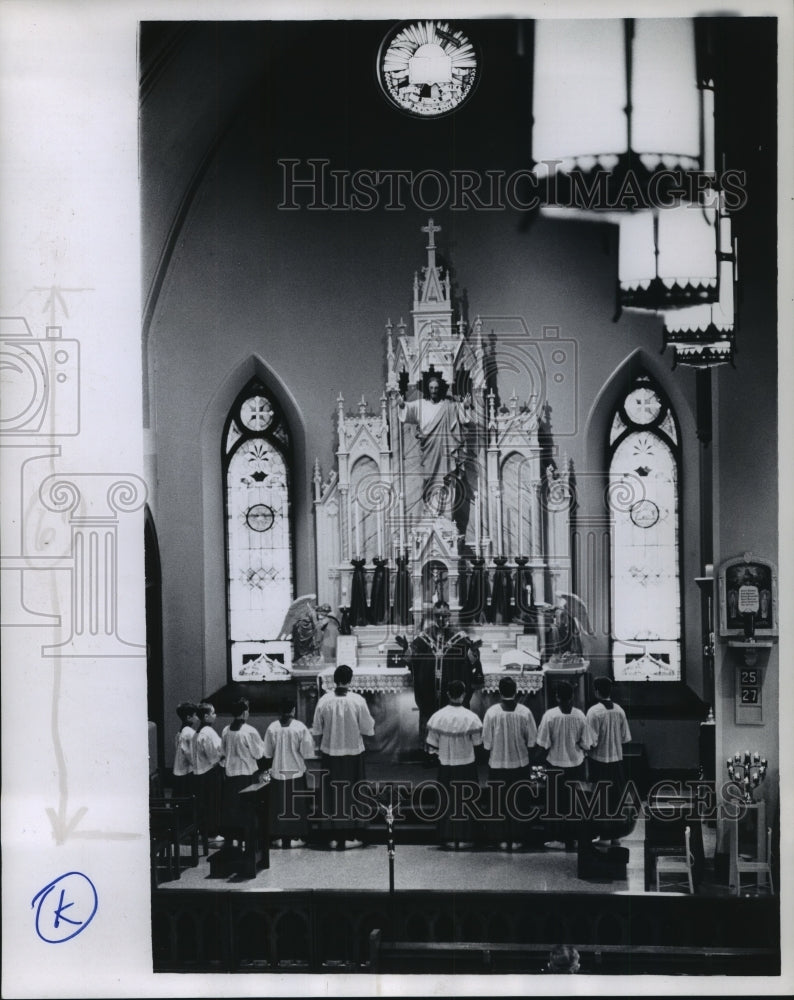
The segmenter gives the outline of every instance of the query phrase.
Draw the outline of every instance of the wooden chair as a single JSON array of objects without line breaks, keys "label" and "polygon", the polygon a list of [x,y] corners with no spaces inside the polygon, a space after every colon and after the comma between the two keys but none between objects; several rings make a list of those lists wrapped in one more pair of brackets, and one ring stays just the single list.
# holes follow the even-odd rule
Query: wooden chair
[{"label": "wooden chair", "polygon": [[661,892],[661,877],[671,876],[673,880],[668,887],[674,886],[681,887],[688,884],[689,893],[694,895],[694,888],[693,871],[695,859],[691,844],[691,827],[686,826],[684,836],[685,851],[684,855],[660,855],[656,861],[656,891]]},{"label": "wooden chair", "polygon": [[174,839],[172,819],[171,815],[160,810],[150,808],[150,862],[152,887],[156,888],[161,882],[180,878],[180,867],[174,846]]},{"label": "wooden chair", "polygon": [[198,866],[199,857],[199,834],[195,797],[171,797],[150,799],[150,825],[162,831],[169,829],[177,872],[181,871],[182,866],[181,847],[186,844],[190,847],[190,858],[187,864],[192,867]]},{"label": "wooden chair", "polygon": [[757,889],[761,888],[762,882],[768,880],[770,895],[774,894],[773,880],[771,864],[772,827],[767,829],[765,858],[748,859],[739,855],[738,836],[732,839],[733,849],[735,853],[734,861],[736,874],[735,890],[737,895],[741,895],[741,883],[742,875],[754,875]]}]

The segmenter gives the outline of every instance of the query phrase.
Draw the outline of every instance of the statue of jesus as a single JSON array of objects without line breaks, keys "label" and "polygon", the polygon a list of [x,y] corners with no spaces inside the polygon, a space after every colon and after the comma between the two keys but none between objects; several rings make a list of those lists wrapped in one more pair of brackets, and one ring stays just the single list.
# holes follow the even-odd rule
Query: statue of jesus
[{"label": "statue of jesus", "polygon": [[442,393],[442,382],[438,376],[432,375],[427,382],[427,396],[419,401],[407,402],[401,397],[398,403],[398,415],[401,422],[417,425],[424,479],[423,494],[426,506],[436,515],[450,517],[454,507],[456,474],[463,461],[464,425],[470,423],[472,418],[472,400],[468,393],[462,401],[446,398]]}]

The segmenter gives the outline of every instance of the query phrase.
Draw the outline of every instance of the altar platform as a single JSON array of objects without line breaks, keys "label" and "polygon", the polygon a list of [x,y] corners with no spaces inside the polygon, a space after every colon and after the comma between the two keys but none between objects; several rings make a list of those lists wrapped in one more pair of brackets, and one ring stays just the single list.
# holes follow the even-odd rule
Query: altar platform
[{"label": "altar platform", "polygon": [[[648,879],[647,824],[642,815],[620,841],[629,858],[621,874],[582,869],[579,851],[531,837],[520,850],[504,851],[481,842],[468,849],[448,850],[437,843],[432,823],[417,840],[408,819],[394,823],[394,888],[390,892],[390,856],[386,824],[378,819],[360,831],[364,846],[340,851],[310,838],[305,847],[270,848],[268,865],[251,876],[218,877],[211,864],[211,852],[191,867],[186,846],[179,878],[163,879],[152,890],[152,939],[155,971],[192,972],[366,973],[391,970],[401,972],[542,972],[542,961],[551,946],[562,941],[575,943],[591,973],[776,975],[779,970],[779,897],[763,894],[735,897],[714,868],[716,829],[703,824],[704,873],[694,892],[658,891]],[[407,764],[400,770],[416,782],[434,771]],[[373,939],[383,943],[383,955],[372,954]],[[371,767],[370,778],[377,780],[378,766]]]},{"label": "altar platform", "polygon": [[[477,847],[469,850],[449,851],[434,843],[399,843],[395,851],[395,889],[453,891],[465,885],[466,891],[605,893],[644,894],[643,853],[644,829],[641,823],[621,844],[630,850],[625,879],[610,881],[577,878],[577,852],[539,846],[511,853]],[[342,891],[361,890],[389,891],[388,853],[386,843],[368,842],[361,848],[342,851],[319,845],[270,851],[270,868],[257,872],[254,878],[212,879],[208,860],[202,856],[197,867],[184,869],[179,879],[161,883],[161,888],[280,892],[317,889]],[[714,894],[728,896],[728,887],[713,886]]]}]

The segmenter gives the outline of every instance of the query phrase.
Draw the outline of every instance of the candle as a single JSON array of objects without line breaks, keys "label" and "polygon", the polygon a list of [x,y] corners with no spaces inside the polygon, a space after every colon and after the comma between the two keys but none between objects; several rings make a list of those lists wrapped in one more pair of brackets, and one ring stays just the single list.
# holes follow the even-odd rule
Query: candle
[{"label": "candle", "polygon": [[525,551],[524,546],[524,528],[523,505],[522,491],[521,488],[520,478],[519,476],[518,493],[518,542],[519,554],[523,555]]},{"label": "candle", "polygon": [[479,555],[480,545],[480,507],[479,490],[474,490],[474,504],[475,526],[475,554]]},{"label": "candle", "polygon": [[355,530],[356,552],[356,558],[360,558],[361,550],[360,527],[360,511],[357,507],[355,515]]},{"label": "candle", "polygon": [[353,535],[352,512],[353,500],[349,493],[347,495],[347,533],[348,559],[353,558]]}]

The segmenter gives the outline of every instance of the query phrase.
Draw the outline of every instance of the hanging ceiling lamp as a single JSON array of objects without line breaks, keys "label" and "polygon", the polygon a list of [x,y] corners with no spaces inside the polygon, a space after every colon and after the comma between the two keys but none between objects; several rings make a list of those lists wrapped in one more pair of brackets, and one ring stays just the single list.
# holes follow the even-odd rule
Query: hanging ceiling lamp
[{"label": "hanging ceiling lamp", "polygon": [[720,244],[719,249],[719,299],[714,303],[698,305],[664,312],[664,347],[672,347],[674,354],[673,368],[678,364],[701,368],[708,368],[727,363],[733,364],[735,348],[737,260],[736,240],[732,237],[731,221],[722,198],[719,219]]},{"label": "hanging ceiling lamp", "polygon": [[658,187],[661,179],[670,186],[669,170],[679,172],[684,183],[691,173],[714,170],[713,117],[713,90],[703,71],[698,72],[695,20],[691,18],[652,19],[542,20],[535,23],[532,153],[537,176],[546,187],[544,202],[573,214],[653,207],[666,192]]},{"label": "hanging ceiling lamp", "polygon": [[654,209],[622,214],[619,219],[618,305],[620,309],[626,308],[657,311],[714,302],[718,296],[718,252],[719,230],[716,191],[704,196],[699,204],[683,203],[671,208]]},{"label": "hanging ceiling lamp", "polygon": [[613,223],[619,226],[619,266],[616,320],[623,309],[666,312],[719,306],[720,282],[720,228],[715,160],[715,110],[713,41],[708,19],[672,18],[538,21],[535,26],[533,98],[533,156],[537,177],[543,180],[541,215],[551,217]]},{"label": "hanging ceiling lamp", "polygon": [[[719,258],[720,222],[717,209],[719,199],[716,191],[710,190],[702,196],[699,204],[682,202],[670,208],[652,209],[630,212],[583,213],[578,220],[613,224],[618,227],[619,241],[616,321],[624,308],[656,312],[716,302],[719,294]],[[570,218],[570,211],[556,207],[548,207],[543,214],[550,218]]]}]

